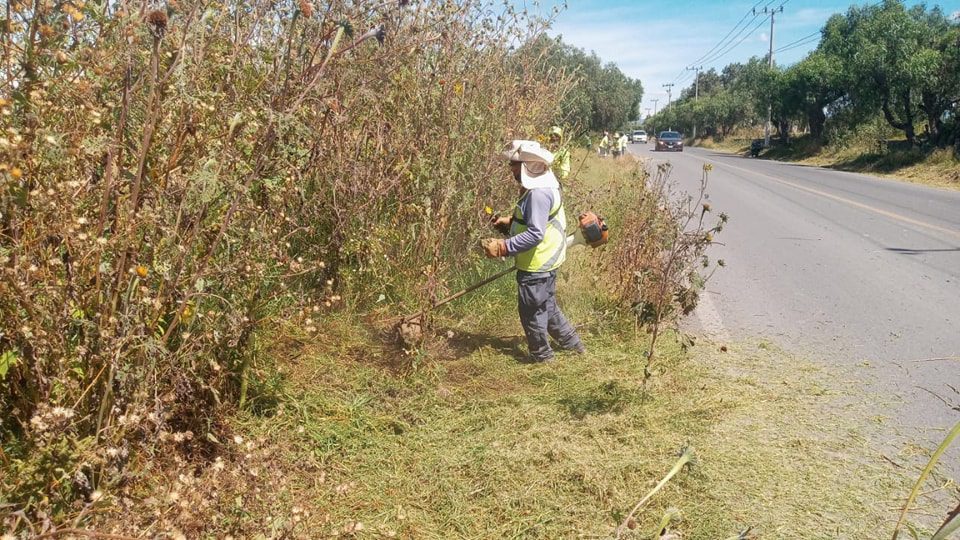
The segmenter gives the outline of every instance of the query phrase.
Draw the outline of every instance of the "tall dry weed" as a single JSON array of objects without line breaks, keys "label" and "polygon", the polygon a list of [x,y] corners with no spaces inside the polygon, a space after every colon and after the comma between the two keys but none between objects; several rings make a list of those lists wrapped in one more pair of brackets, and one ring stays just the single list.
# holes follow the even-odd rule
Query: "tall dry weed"
[{"label": "tall dry weed", "polygon": [[84,3],[46,0],[10,0],[0,36],[0,131],[0,424],[3,500],[32,515],[53,515],[97,491],[131,481],[125,472],[130,457],[165,442],[202,456],[215,451],[221,407],[244,402],[253,355],[251,345],[270,321],[289,317],[309,332],[322,333],[325,312],[361,308],[379,299],[409,307],[426,305],[445,291],[450,278],[481,260],[470,251],[485,226],[482,207],[508,198],[513,186],[491,154],[510,136],[532,136],[548,124],[568,82],[562,72],[547,80],[533,75],[540,57],[528,55],[522,44],[543,32],[545,23],[498,2],[197,1]]},{"label": "tall dry weed", "polygon": [[721,212],[715,219],[706,192],[711,165],[705,163],[698,190],[691,194],[679,192],[670,179],[671,165],[667,162],[658,165],[654,173],[643,178],[636,198],[624,201],[620,230],[609,261],[610,267],[615,276],[615,289],[621,301],[630,307],[638,326],[649,333],[650,341],[646,357],[645,376],[650,377],[656,358],[657,343],[666,330],[676,329],[681,318],[692,313],[698,304],[706,283],[717,268],[724,265],[723,260],[711,261],[706,252],[729,218]]}]

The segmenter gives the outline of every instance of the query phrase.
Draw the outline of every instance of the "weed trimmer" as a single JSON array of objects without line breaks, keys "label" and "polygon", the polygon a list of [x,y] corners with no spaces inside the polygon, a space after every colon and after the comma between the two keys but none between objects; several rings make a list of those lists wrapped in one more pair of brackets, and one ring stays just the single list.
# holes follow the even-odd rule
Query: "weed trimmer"
[{"label": "weed trimmer", "polygon": [[[437,308],[498,280],[503,277],[514,272],[516,268],[510,267],[488,277],[434,303],[428,308],[403,318],[395,325],[395,331],[400,342],[411,349],[418,344],[422,337],[423,318],[428,312]],[[585,245],[596,248],[607,243],[609,230],[603,219],[592,212],[587,212],[579,215],[578,226],[574,233],[567,236],[567,249],[580,245]]]}]

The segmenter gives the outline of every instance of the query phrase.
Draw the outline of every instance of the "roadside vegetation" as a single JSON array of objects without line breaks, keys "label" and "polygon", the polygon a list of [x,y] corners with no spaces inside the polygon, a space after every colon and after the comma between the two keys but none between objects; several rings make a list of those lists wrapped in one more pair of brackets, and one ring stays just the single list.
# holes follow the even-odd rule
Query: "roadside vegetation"
[{"label": "roadside vegetation", "polygon": [[[872,400],[852,403],[845,398],[854,376],[787,356],[766,342],[694,343],[682,340],[674,327],[665,328],[653,367],[645,363],[650,334],[636,329],[636,315],[622,308],[594,251],[574,250],[562,273],[559,297],[591,349],[585,357],[562,355],[551,365],[523,364],[523,334],[515,318],[514,285],[506,279],[433,314],[434,331],[416,356],[405,356],[354,313],[327,315],[321,335],[310,335],[295,321],[278,321],[255,374],[270,381],[271,391],[257,394],[245,409],[227,413],[203,454],[172,452],[138,457],[136,479],[103,490],[96,500],[80,502],[68,516],[103,533],[195,537],[502,538],[613,537],[630,510],[666,475],[684,449],[695,458],[627,522],[621,538],[761,538],[874,537],[880,523],[891,522],[909,482],[870,445]],[[572,205],[604,209],[613,223],[624,223],[617,204],[642,195],[647,176],[636,165],[591,157],[585,159],[570,196]]]},{"label": "roadside vegetation", "polygon": [[[424,307],[491,268],[475,248],[478,238],[488,233],[484,206],[508,207],[516,188],[495,157],[505,138],[537,136],[558,120],[587,126],[591,119],[559,114],[556,106],[585,76],[574,62],[548,70],[542,48],[529,46],[550,23],[496,2],[331,2],[172,2],[160,8],[144,4],[11,1],[0,18],[0,466],[0,516],[4,529],[25,534],[67,534],[99,513],[99,502],[126,505],[146,477],[171,471],[189,476],[232,456],[222,445],[231,440],[233,414],[270,412],[279,400],[280,366],[269,353],[281,344],[346,338],[329,333],[338,316],[365,325]],[[416,365],[430,360],[422,354],[403,360]],[[624,102],[623,117],[636,105]]]},{"label": "roadside vegetation", "polygon": [[[960,152],[960,22],[938,7],[906,6],[899,0],[886,0],[880,3],[850,7],[846,13],[832,16],[821,31],[817,48],[801,61],[788,67],[769,67],[767,58],[753,58],[745,63],[731,63],[719,71],[711,69],[700,74],[698,100],[692,83],[674,104],[646,121],[649,130],[670,127],[722,145],[726,138],[763,138],[763,126],[770,106],[775,147],[764,155],[776,159],[805,159],[850,170],[895,174],[921,181],[941,179],[941,184],[959,186]],[[736,148],[749,146],[749,141],[736,141]],[[947,171],[947,180],[939,173]]]},{"label": "roadside vegetation", "polygon": [[696,199],[676,201],[662,170],[650,177],[640,164],[577,153],[567,194],[570,209],[596,209],[626,235],[600,251],[574,253],[562,271],[561,301],[588,340],[592,353],[545,366],[523,365],[512,283],[508,278],[429,315],[421,343],[406,352],[393,343],[392,322],[503,266],[481,258],[476,241],[489,232],[485,206],[509,209],[516,187],[494,152],[511,136],[534,137],[559,121],[581,129],[627,117],[636,104],[627,98],[612,112],[565,104],[596,68],[607,76],[600,91],[628,88],[639,100],[640,84],[565,46],[555,55],[540,37],[549,22],[496,3],[301,2],[176,2],[163,9],[122,3],[9,2],[3,23],[0,106],[0,523],[3,533],[26,538],[104,535],[166,537],[560,537],[576,531],[608,537],[686,448],[696,452],[697,465],[680,473],[627,524],[631,537],[659,537],[663,515],[676,506],[686,518],[665,524],[693,538],[747,537],[749,527],[790,538],[811,530],[866,532],[889,515],[890,491],[901,490],[900,479],[860,445],[857,408],[836,412],[816,370],[752,344],[697,347],[676,328],[717,264],[704,257],[726,218]]}]

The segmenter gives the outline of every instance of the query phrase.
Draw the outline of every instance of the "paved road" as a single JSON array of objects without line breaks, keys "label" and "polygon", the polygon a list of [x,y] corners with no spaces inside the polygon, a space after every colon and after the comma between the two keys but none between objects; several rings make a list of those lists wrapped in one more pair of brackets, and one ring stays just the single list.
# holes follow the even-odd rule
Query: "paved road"
[{"label": "paved road", "polygon": [[866,367],[863,376],[876,379],[873,388],[901,396],[893,414],[905,427],[920,429],[929,440],[944,436],[931,428],[941,429],[960,420],[960,414],[928,392],[934,392],[952,404],[960,403],[960,192],[930,188],[844,172],[754,159],[695,148],[672,154],[652,152],[653,145],[631,144],[630,151],[642,157],[672,162],[672,178],[684,191],[696,190],[704,162],[713,164],[708,191],[714,210],[729,213],[730,221],[712,255],[728,262],[708,285],[707,300],[696,313],[705,331],[731,338],[768,338],[789,350],[809,358]]}]

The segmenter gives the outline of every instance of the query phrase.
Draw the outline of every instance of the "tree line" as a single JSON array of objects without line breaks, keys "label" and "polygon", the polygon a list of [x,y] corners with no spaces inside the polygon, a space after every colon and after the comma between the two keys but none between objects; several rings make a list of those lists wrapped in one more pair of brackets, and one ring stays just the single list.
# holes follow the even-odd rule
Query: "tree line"
[{"label": "tree line", "polygon": [[535,56],[543,59],[538,68],[541,76],[551,78],[564,74],[574,77],[574,83],[568,87],[564,97],[556,106],[555,123],[572,128],[571,133],[598,132],[617,128],[636,118],[643,93],[643,87],[641,81],[628,77],[612,62],[604,63],[597,55],[564,43],[560,37],[554,38],[545,35],[528,45]]},{"label": "tree line", "polygon": [[691,135],[695,126],[700,135],[723,138],[739,127],[755,126],[765,121],[769,105],[776,136],[787,143],[793,130],[807,131],[817,141],[829,142],[830,133],[853,129],[879,119],[902,134],[910,146],[960,147],[960,22],[938,7],[915,6],[908,9],[901,0],[886,0],[878,5],[851,6],[846,13],[833,15],[822,29],[818,46],[801,61],[788,67],[769,66],[768,58],[752,58],[744,63],[731,63],[719,71],[711,69],[700,74],[698,99],[692,83],[670,107],[647,120],[648,130],[671,127]]}]

